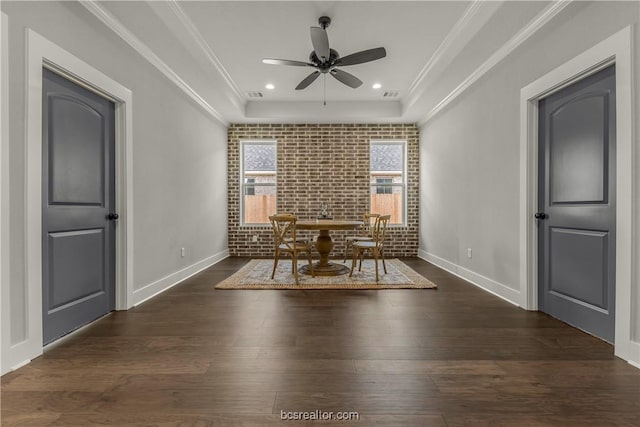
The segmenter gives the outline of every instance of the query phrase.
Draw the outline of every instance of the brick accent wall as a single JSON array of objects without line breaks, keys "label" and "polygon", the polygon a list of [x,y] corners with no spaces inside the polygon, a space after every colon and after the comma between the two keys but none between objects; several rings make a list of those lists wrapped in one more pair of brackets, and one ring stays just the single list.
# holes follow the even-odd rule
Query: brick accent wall
[{"label": "brick accent wall", "polygon": [[[407,226],[392,226],[388,230],[385,254],[387,258],[417,256],[419,224],[419,165],[418,128],[413,124],[233,124],[228,129],[228,200],[229,248],[231,256],[271,257],[273,253],[273,239],[270,227],[240,226],[239,143],[244,140],[272,139],[277,141],[277,163],[278,171],[277,208],[279,212],[293,212],[301,219],[315,219],[320,211],[320,202],[326,201],[329,205],[329,214],[335,219],[361,219],[362,214],[370,210],[369,140],[407,140]],[[354,231],[331,231],[334,247],[331,256],[344,256],[344,237]],[[251,242],[254,235],[258,235],[258,242]]]}]

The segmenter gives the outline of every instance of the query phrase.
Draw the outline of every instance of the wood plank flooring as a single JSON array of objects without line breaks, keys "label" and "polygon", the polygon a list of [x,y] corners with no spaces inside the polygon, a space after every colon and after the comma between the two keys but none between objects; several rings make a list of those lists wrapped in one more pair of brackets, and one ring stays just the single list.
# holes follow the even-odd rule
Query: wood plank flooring
[{"label": "wood plank flooring", "polygon": [[[83,426],[87,425],[204,426],[340,425],[367,426],[571,426],[640,425],[640,371],[613,356],[613,347],[546,315],[521,310],[424,261],[412,258],[403,261],[440,286],[435,290],[327,291],[213,290],[214,285],[242,267],[249,260],[230,257],[155,298],[127,312],[115,312],[60,343],[27,366],[2,377],[1,426]],[[360,420],[307,422],[281,420],[281,411],[357,411]]]}]

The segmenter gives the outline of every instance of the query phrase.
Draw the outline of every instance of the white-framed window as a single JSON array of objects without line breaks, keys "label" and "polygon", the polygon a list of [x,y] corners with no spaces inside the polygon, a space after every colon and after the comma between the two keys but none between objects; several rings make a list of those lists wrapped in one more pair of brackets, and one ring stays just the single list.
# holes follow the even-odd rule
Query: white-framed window
[{"label": "white-framed window", "polygon": [[406,225],[406,220],[407,144],[406,140],[385,140],[375,141],[371,140],[370,145],[370,211],[382,215],[391,215],[390,225]]},{"label": "white-framed window", "polygon": [[276,212],[277,178],[277,140],[245,140],[240,142],[240,207],[241,225],[269,225],[268,217]]}]

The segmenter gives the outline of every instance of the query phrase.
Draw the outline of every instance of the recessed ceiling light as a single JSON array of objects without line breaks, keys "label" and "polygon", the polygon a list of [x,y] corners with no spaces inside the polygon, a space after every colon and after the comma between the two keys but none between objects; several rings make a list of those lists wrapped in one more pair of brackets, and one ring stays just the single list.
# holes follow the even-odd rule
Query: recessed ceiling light
[{"label": "recessed ceiling light", "polygon": [[374,83],[372,86],[373,89],[379,89],[383,86],[379,83]]},{"label": "recessed ceiling light", "polygon": [[275,89],[275,86],[271,83],[269,83],[265,85],[265,88],[269,90],[271,90]]}]

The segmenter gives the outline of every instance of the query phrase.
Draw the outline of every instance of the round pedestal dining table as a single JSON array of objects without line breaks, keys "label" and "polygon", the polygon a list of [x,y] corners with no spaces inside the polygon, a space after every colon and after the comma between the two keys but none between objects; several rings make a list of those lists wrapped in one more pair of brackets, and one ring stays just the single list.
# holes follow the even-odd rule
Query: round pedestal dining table
[{"label": "round pedestal dining table", "polygon": [[[320,276],[335,276],[345,274],[350,271],[346,266],[329,262],[329,255],[333,247],[333,242],[330,235],[330,230],[344,230],[357,229],[363,226],[363,221],[336,220],[328,219],[319,219],[317,220],[302,220],[296,222],[296,228],[300,230],[319,230],[319,235],[316,242],[316,249],[320,255],[320,260],[313,265],[314,273]],[[311,273],[307,264],[300,268],[300,272],[311,275]]]}]

